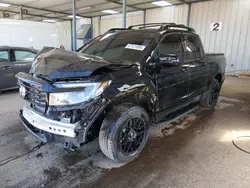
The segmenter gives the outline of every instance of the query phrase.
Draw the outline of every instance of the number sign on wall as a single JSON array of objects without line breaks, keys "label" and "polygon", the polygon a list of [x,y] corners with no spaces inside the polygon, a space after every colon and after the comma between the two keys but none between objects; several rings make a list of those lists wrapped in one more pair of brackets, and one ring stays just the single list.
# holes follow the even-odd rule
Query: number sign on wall
[{"label": "number sign on wall", "polygon": [[220,31],[222,28],[222,22],[213,22],[215,23],[211,23],[210,31]]}]

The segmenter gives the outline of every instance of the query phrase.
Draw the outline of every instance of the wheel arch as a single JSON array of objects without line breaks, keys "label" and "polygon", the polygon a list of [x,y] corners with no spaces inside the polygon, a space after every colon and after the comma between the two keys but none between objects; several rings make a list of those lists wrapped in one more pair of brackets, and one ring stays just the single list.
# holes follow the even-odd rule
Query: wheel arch
[{"label": "wheel arch", "polygon": [[124,97],[117,100],[113,100],[112,103],[113,106],[116,106],[123,103],[131,103],[135,105],[135,106],[139,106],[145,109],[151,119],[153,117],[154,111],[153,96],[148,93],[132,93],[134,94],[129,95],[125,97],[124,95]]},{"label": "wheel arch", "polygon": [[92,133],[88,136],[87,140],[90,141],[98,137],[99,131],[101,127],[101,125],[103,121],[106,116],[114,107],[123,103],[128,103],[133,105],[142,107],[148,114],[151,121],[153,117],[154,119],[154,106],[152,98],[152,97],[154,97],[147,93],[137,93],[139,94],[132,93],[134,94],[124,96],[122,97],[118,97],[111,101],[110,102],[105,108],[89,129],[89,131]]},{"label": "wheel arch", "polygon": [[218,73],[214,78],[218,80],[221,87],[222,83],[222,74],[220,73]]}]

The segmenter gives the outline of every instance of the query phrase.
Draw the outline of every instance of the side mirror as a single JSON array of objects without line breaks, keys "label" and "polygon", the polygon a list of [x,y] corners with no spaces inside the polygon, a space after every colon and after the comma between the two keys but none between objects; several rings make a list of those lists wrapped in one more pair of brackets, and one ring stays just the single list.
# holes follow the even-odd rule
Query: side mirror
[{"label": "side mirror", "polygon": [[159,63],[162,65],[171,66],[175,66],[180,64],[180,61],[178,57],[176,56],[178,55],[173,54],[169,54],[164,57],[160,57],[159,59]]}]

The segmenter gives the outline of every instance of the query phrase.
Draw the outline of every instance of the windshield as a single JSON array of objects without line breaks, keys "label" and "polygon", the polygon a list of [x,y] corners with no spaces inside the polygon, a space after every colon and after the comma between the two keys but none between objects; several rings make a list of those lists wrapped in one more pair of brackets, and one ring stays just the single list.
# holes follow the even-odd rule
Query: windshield
[{"label": "windshield", "polygon": [[96,38],[95,40],[83,47],[80,51],[80,53],[84,53],[86,54],[99,56],[105,58],[103,59],[112,60],[119,60],[120,62],[125,61],[129,61],[136,62],[140,61],[145,54],[152,42],[155,36],[154,33],[148,32],[128,31],[130,32],[120,32],[108,33]]}]

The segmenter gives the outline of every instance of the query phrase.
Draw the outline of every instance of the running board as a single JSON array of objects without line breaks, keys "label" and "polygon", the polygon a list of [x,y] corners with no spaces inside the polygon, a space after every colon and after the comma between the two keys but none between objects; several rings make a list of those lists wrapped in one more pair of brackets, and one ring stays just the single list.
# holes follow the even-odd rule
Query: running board
[{"label": "running board", "polygon": [[166,121],[162,121],[156,124],[153,125],[155,126],[160,126],[164,124],[164,125],[169,124],[170,124],[183,117],[189,114],[199,108],[199,105],[196,106],[181,114],[176,116],[177,117],[175,117],[171,119]]}]

